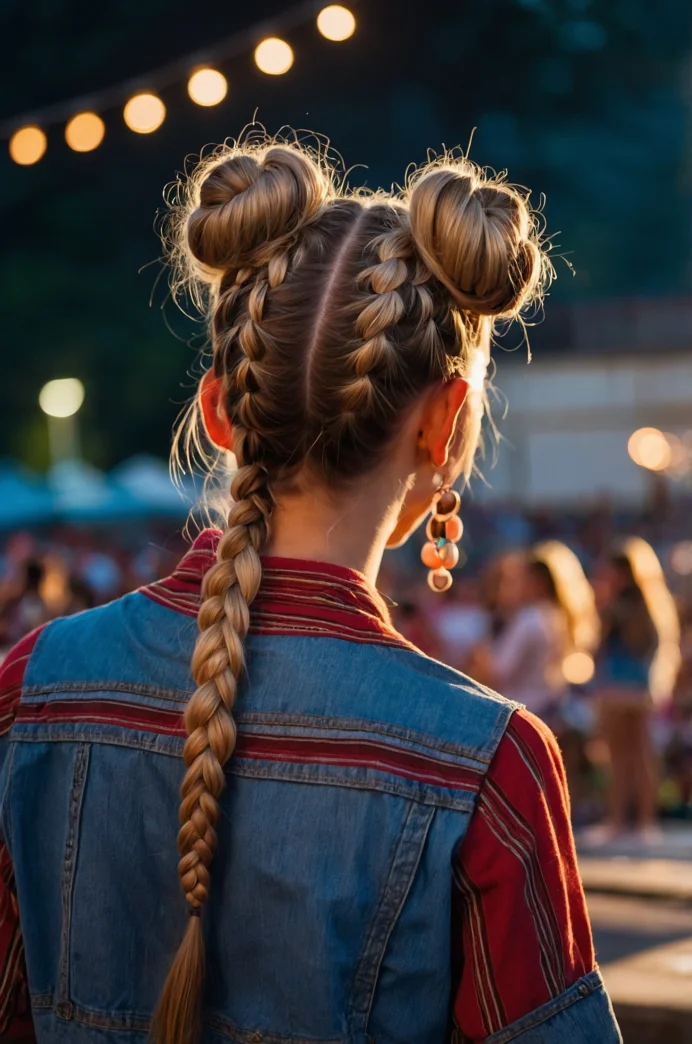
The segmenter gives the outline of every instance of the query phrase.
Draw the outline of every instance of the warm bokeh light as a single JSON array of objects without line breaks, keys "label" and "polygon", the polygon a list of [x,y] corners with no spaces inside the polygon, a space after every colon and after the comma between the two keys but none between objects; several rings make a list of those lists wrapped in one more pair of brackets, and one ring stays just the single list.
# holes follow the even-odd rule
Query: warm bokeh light
[{"label": "warm bokeh light", "polygon": [[12,160],[19,165],[31,165],[39,161],[46,151],[47,145],[47,139],[45,133],[37,126],[30,125],[18,129],[12,136],[9,143],[9,150]]},{"label": "warm bokeh light", "polygon": [[289,44],[278,38],[272,37],[264,40],[258,45],[255,51],[255,61],[259,69],[263,72],[270,75],[280,75],[285,73],[291,68],[294,58],[292,49]]},{"label": "warm bokeh light", "polygon": [[65,378],[50,381],[44,385],[39,394],[39,404],[44,413],[52,417],[65,418],[72,416],[80,409],[85,397],[85,390],[81,381],[76,378]]},{"label": "warm bokeh light", "polygon": [[226,97],[228,86],[226,78],[221,72],[211,68],[201,68],[192,74],[188,82],[188,93],[193,102],[204,107],[217,105]]},{"label": "warm bokeh light", "polygon": [[70,148],[78,152],[87,152],[96,149],[102,142],[105,132],[105,125],[103,121],[95,112],[83,112],[74,116],[67,124],[65,130],[65,139]]},{"label": "warm bokeh light", "polygon": [[155,95],[148,93],[144,93],[133,96],[124,107],[123,114],[124,120],[129,129],[137,133],[146,134],[155,131],[162,123],[165,118],[166,110],[162,100]]},{"label": "warm bokeh light", "polygon": [[672,452],[670,444],[664,433],[654,428],[641,428],[634,432],[628,441],[628,451],[631,458],[637,465],[652,471],[663,471],[671,464]]},{"label": "warm bokeh light", "polygon": [[583,685],[588,683],[593,677],[595,669],[594,659],[590,654],[584,651],[574,651],[566,656],[563,661],[562,668],[564,678],[569,684],[578,685]]},{"label": "warm bokeh light", "polygon": [[682,576],[692,576],[692,541],[683,541],[675,545],[671,553],[671,566],[674,571]]},{"label": "warm bokeh light", "polygon": [[349,9],[340,5],[331,5],[322,9],[317,18],[317,26],[320,33],[326,38],[333,41],[342,41],[352,36],[355,30],[356,24],[355,17]]}]

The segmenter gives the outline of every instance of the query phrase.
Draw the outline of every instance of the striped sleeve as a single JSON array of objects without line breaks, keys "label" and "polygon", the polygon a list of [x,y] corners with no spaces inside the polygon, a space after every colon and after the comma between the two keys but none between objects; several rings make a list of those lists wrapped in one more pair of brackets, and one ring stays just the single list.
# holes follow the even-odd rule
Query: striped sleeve
[{"label": "striped sleeve", "polygon": [[570,823],[568,790],[561,755],[553,734],[539,719],[523,709],[514,714],[494,758],[480,792],[477,807],[454,863],[453,939],[458,973],[453,1016],[463,1041],[476,1044],[555,998],[596,967],[592,939]]},{"label": "striped sleeve", "polygon": [[[29,1042],[35,1040],[32,1022],[23,943],[13,868],[9,852],[0,834],[0,1039],[5,1042],[18,1041]],[[38,629],[25,637],[11,650],[0,667],[0,766],[6,753],[3,739],[10,730],[18,708],[26,666],[41,629]]]}]

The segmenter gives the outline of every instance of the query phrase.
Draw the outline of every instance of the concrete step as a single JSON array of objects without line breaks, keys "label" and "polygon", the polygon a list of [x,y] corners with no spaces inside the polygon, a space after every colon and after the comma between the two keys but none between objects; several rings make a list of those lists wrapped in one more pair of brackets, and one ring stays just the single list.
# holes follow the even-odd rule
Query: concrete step
[{"label": "concrete step", "polygon": [[650,949],[605,965],[601,969],[621,1027],[625,1044],[690,1044],[692,1040],[692,936],[685,939]]},{"label": "concrete step", "polygon": [[692,863],[676,860],[649,858],[644,859],[625,856],[597,856],[581,855],[579,861],[579,867],[586,892],[598,892],[610,894],[629,895],[653,898],[667,898],[686,903],[692,903]]}]

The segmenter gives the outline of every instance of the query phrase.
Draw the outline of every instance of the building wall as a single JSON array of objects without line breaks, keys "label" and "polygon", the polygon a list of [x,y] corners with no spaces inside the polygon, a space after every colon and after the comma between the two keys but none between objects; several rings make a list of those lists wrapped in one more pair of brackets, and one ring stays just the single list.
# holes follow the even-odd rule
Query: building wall
[{"label": "building wall", "polygon": [[[631,461],[626,448],[630,434],[639,427],[650,426],[679,434],[692,429],[692,352],[659,353],[643,355],[580,356],[523,363],[517,358],[499,360],[495,384],[501,395],[492,410],[503,438],[495,468],[487,458],[481,467],[488,484],[475,483],[478,499],[519,499],[534,504],[558,505],[593,502],[606,491],[614,500],[633,505],[643,502],[651,477]],[[507,416],[502,420],[503,398],[507,400]]]}]

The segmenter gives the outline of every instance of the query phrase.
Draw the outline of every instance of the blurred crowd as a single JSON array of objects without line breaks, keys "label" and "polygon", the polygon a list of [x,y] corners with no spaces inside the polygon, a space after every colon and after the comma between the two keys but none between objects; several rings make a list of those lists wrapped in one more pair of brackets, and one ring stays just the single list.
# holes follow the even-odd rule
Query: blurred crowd
[{"label": "blurred crowd", "polygon": [[87,528],[62,526],[37,532],[22,531],[9,534],[0,548],[0,659],[25,634],[54,617],[76,613],[109,601],[170,572],[184,550],[185,544],[180,534],[170,537],[170,522],[159,527],[151,526]]},{"label": "blurred crowd", "polygon": [[[553,729],[561,744],[570,788],[575,824],[600,824],[588,833],[592,842],[622,836],[644,845],[657,839],[660,815],[692,818],[692,605],[688,581],[674,574],[673,592],[653,545],[639,536],[618,538],[612,534],[598,555],[588,556],[581,546],[579,556],[562,540],[551,539],[493,554],[477,572],[457,574],[452,589],[443,599],[428,590],[424,578],[414,584],[400,584],[401,576],[389,572],[387,582],[399,630],[426,652],[527,706]],[[685,543],[669,546],[661,556],[668,566],[675,549],[692,550]]]},{"label": "blurred crowd", "polygon": [[[565,760],[575,824],[592,825],[592,841],[625,834],[639,844],[655,839],[660,816],[692,818],[692,545],[669,511],[654,517],[618,517],[604,507],[585,515],[531,515],[519,509],[484,510],[477,505],[465,510],[464,567],[456,570],[452,589],[442,597],[430,591],[415,545],[386,558],[380,578],[381,590],[390,597],[396,627],[424,651],[525,705],[544,720],[558,736]],[[9,534],[0,546],[0,657],[27,632],[54,617],[86,610],[169,573],[186,547],[186,541],[165,522],[160,525],[98,528],[70,527]]]}]

